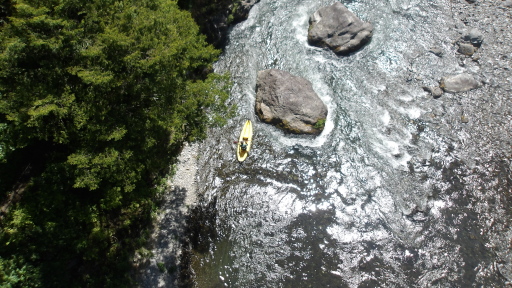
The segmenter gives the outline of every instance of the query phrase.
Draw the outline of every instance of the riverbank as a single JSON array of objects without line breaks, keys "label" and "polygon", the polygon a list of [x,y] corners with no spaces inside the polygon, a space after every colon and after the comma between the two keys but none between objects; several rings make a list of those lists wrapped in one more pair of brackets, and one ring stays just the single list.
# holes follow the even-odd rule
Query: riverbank
[{"label": "riverbank", "polygon": [[176,171],[173,177],[168,179],[164,195],[155,220],[153,229],[147,250],[140,251],[135,257],[134,262],[137,283],[137,287],[169,287],[178,285],[178,266],[181,253],[181,249],[180,238],[183,237],[187,217],[192,208],[197,204],[197,184],[196,177],[197,175],[198,143],[186,144],[179,156],[176,166]]}]

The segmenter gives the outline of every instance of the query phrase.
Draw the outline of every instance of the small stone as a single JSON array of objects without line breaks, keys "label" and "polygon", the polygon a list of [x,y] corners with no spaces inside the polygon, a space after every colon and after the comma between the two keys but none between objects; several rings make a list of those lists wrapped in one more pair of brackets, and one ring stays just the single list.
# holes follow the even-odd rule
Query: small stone
[{"label": "small stone", "polygon": [[464,123],[468,123],[469,121],[468,117],[464,115],[461,115],[461,122]]},{"label": "small stone", "polygon": [[476,49],[473,45],[464,43],[460,43],[459,46],[458,52],[465,55],[470,56],[471,56],[475,53]]},{"label": "small stone", "polygon": [[436,99],[441,97],[444,92],[440,87],[433,87],[431,93],[434,98],[436,98]]},{"label": "small stone", "polygon": [[437,87],[430,87],[425,86],[421,87],[427,92],[428,92],[436,99],[441,97],[444,92],[441,88],[436,86]]},{"label": "small stone", "polygon": [[478,29],[474,28],[473,27],[463,38],[464,40],[471,43],[473,46],[478,47],[482,44],[483,40],[483,35]]},{"label": "small stone", "polygon": [[434,54],[435,55],[439,57],[442,57],[444,55],[444,51],[442,49],[435,47],[433,47],[429,49],[429,52]]}]

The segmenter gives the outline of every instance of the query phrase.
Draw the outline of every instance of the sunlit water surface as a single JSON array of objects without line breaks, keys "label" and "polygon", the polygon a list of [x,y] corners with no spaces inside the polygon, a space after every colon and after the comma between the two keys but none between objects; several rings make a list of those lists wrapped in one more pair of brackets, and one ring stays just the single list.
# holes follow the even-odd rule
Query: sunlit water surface
[{"label": "sunlit water surface", "polygon": [[[248,20],[234,27],[229,36],[229,43],[215,68],[217,72],[231,72],[234,84],[231,101],[238,105],[238,114],[225,127],[211,130],[203,146],[200,161],[199,189],[207,201],[216,200],[215,237],[210,237],[209,251],[195,252],[192,267],[198,287],[503,287],[510,276],[510,260],[507,241],[512,234],[507,226],[511,215],[505,209],[506,199],[502,195],[511,185],[504,179],[511,163],[499,159],[501,150],[494,155],[480,155],[478,145],[485,145],[487,133],[477,122],[485,117],[474,105],[483,90],[454,95],[446,94],[437,100],[421,89],[423,85],[436,85],[441,76],[462,72],[479,73],[480,67],[472,64],[461,67],[453,42],[460,36],[456,28],[464,25],[453,19],[449,1],[391,0],[344,1],[345,5],[363,20],[374,24],[373,40],[358,52],[346,57],[335,56],[331,51],[309,46],[307,42],[308,18],[319,8],[333,3],[325,0],[263,0],[252,9]],[[328,107],[329,113],[324,132],[316,138],[288,135],[258,120],[254,113],[256,76],[258,71],[272,68],[281,69],[310,80],[316,92]],[[246,118],[253,121],[255,136],[250,156],[242,165],[236,161],[234,143]],[[428,52],[432,46],[446,51],[442,58]],[[460,121],[463,114],[472,117],[470,122]]]}]

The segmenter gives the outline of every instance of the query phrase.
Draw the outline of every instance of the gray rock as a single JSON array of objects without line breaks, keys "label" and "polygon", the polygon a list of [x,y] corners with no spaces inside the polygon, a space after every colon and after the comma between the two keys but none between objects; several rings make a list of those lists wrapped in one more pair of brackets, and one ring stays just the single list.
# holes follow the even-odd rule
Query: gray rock
[{"label": "gray rock", "polygon": [[261,0],[240,0],[238,5],[235,5],[236,8],[233,14],[234,19],[232,24],[235,24],[246,20],[252,7],[260,1]]},{"label": "gray rock", "polygon": [[471,56],[476,52],[476,48],[473,45],[465,43],[459,43],[459,47],[458,52],[465,55],[470,56]]},{"label": "gray rock", "polygon": [[444,51],[442,49],[435,47],[433,47],[429,49],[429,52],[434,54],[435,55],[439,57],[442,57],[444,55]]},{"label": "gray rock", "polygon": [[505,7],[512,8],[512,0],[508,0],[504,2],[503,5]]},{"label": "gray rock", "polygon": [[364,22],[339,2],[335,2],[333,5],[321,8],[310,17],[309,22],[308,43],[315,46],[329,48],[339,55],[346,55],[359,49],[371,39],[373,30],[372,24]]},{"label": "gray rock", "polygon": [[302,134],[319,135],[323,130],[323,124],[327,116],[327,107],[313,90],[311,82],[303,78],[296,76],[284,71],[275,69],[258,71],[256,90],[256,96],[255,111],[261,121],[275,125],[285,131],[296,134]]},{"label": "gray rock", "polygon": [[465,73],[456,75],[448,76],[443,77],[440,82],[440,86],[445,92],[454,93],[463,92],[478,88],[481,84],[472,75]]},{"label": "gray rock", "polygon": [[483,39],[483,35],[478,29],[474,28],[468,32],[463,38],[465,41],[469,42],[474,46],[478,47],[481,46],[482,43],[484,38]]},{"label": "gray rock", "polygon": [[436,99],[441,97],[444,92],[440,87],[431,87],[423,86],[422,89],[430,93]]},{"label": "gray rock", "polygon": [[236,0],[234,1],[225,1],[217,5],[206,5],[204,8],[206,12],[201,12],[201,17],[204,17],[201,29],[203,33],[207,36],[207,41],[217,48],[223,48],[228,38],[227,36],[230,27],[247,19],[250,9],[261,0]]}]

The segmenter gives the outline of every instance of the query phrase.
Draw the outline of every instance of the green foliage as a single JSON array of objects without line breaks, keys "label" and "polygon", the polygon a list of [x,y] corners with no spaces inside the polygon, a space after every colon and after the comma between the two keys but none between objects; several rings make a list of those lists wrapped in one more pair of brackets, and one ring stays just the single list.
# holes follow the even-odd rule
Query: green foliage
[{"label": "green foliage", "polygon": [[0,171],[9,172],[0,176],[0,197],[6,197],[8,190],[18,187],[22,199],[10,205],[10,213],[0,221],[0,285],[8,287],[121,287],[129,285],[130,258],[145,243],[158,184],[183,142],[205,138],[207,126],[222,124],[233,108],[225,105],[230,87],[229,75],[208,74],[220,51],[208,45],[188,12],[180,10],[175,1],[165,0],[120,1],[100,0],[85,1],[71,0],[20,0],[0,9],[0,100]]},{"label": "green foliage", "polygon": [[319,120],[315,123],[314,128],[319,129],[323,129],[325,125],[326,119],[321,119]]},{"label": "green foliage", "polygon": [[14,256],[10,259],[4,259],[0,256],[0,287],[4,288],[17,287],[41,287],[39,284],[40,275],[38,274],[38,270],[31,265],[24,262],[22,258]]},{"label": "green foliage", "polygon": [[0,26],[1,26],[6,23],[7,17],[11,16],[13,7],[11,0],[2,0],[0,3]]},{"label": "green foliage", "polygon": [[240,6],[240,2],[236,2],[232,4],[232,6],[230,14],[228,15],[227,22],[228,24],[232,24],[233,23],[235,19],[234,20],[234,15],[239,7]]},{"label": "green foliage", "polygon": [[166,271],[165,264],[161,262],[158,262],[157,265],[158,269],[159,267],[160,272],[164,273]]}]

